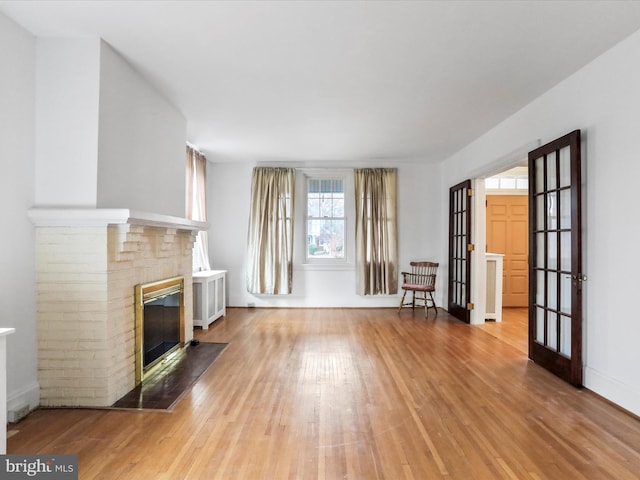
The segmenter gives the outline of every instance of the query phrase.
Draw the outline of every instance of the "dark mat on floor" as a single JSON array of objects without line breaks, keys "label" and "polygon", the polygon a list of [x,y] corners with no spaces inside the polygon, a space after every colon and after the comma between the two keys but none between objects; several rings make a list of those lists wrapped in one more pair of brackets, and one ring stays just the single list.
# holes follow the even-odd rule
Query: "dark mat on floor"
[{"label": "dark mat on floor", "polygon": [[224,343],[209,343],[201,342],[196,345],[190,345],[181,350],[169,360],[155,370],[152,375],[144,379],[141,384],[112,405],[112,408],[157,409],[170,409],[180,398],[213,363],[228,344]]}]

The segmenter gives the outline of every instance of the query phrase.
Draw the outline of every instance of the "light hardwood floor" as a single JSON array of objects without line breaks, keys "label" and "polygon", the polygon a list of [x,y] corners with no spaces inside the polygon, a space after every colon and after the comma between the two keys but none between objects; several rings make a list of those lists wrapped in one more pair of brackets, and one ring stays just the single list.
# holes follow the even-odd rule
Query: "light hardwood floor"
[{"label": "light hardwood floor", "polygon": [[[636,479],[640,477],[640,422],[587,390],[577,390],[530,362],[521,349],[496,337],[496,324],[481,328],[464,325],[441,311],[437,317],[390,309],[232,309],[208,331],[197,331],[200,341],[229,342],[228,347],[172,412],[71,409],[38,410],[9,430],[8,453],[79,453],[80,479],[223,479],[227,480],[296,479],[519,479]],[[507,331],[508,321],[497,327]]]},{"label": "light hardwood floor", "polygon": [[484,324],[475,327],[485,331],[491,335],[519,350],[526,355],[528,355],[528,309],[525,307],[512,307],[508,308],[503,308],[501,322],[488,321]]}]

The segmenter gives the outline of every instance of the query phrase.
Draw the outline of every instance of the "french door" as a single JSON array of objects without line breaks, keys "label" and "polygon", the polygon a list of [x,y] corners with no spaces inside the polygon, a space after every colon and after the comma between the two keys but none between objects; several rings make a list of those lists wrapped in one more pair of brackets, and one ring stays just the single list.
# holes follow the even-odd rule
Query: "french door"
[{"label": "french door", "polygon": [[467,323],[470,323],[470,281],[471,277],[470,268],[470,254],[472,247],[470,240],[471,228],[471,180],[467,180],[450,188],[449,205],[449,256],[448,313]]},{"label": "french door", "polygon": [[582,386],[582,284],[583,280],[581,250],[581,176],[580,131],[576,130],[529,153],[529,249],[529,358],[566,381],[576,386]]}]

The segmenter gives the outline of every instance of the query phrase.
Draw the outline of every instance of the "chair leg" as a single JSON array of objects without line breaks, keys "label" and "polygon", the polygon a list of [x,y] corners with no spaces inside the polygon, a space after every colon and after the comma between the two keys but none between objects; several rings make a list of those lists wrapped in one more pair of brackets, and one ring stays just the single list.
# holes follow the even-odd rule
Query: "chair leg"
[{"label": "chair leg", "polygon": [[429,294],[431,301],[433,307],[435,311],[435,315],[437,316],[438,312],[438,310],[434,300],[432,292],[429,292]]},{"label": "chair leg", "polygon": [[407,290],[404,290],[402,298],[398,309],[398,313],[400,313],[402,308],[404,304],[405,297],[407,292]]},{"label": "chair leg", "polygon": [[429,317],[428,316],[428,308],[427,292],[424,292],[423,295],[423,299],[425,314],[425,318]]}]

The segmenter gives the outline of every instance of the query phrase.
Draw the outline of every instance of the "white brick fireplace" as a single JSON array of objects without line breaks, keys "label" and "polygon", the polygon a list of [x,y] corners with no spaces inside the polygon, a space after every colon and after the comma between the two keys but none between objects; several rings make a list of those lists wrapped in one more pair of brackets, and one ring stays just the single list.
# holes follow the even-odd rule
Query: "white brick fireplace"
[{"label": "white brick fireplace", "polygon": [[135,386],[135,285],[178,276],[185,277],[184,302],[185,343],[193,338],[192,263],[192,250],[196,232],[206,228],[206,224],[181,218],[136,212],[125,209],[32,209],[29,214],[36,228],[37,313],[38,319],[38,367],[42,406],[110,406]]}]

